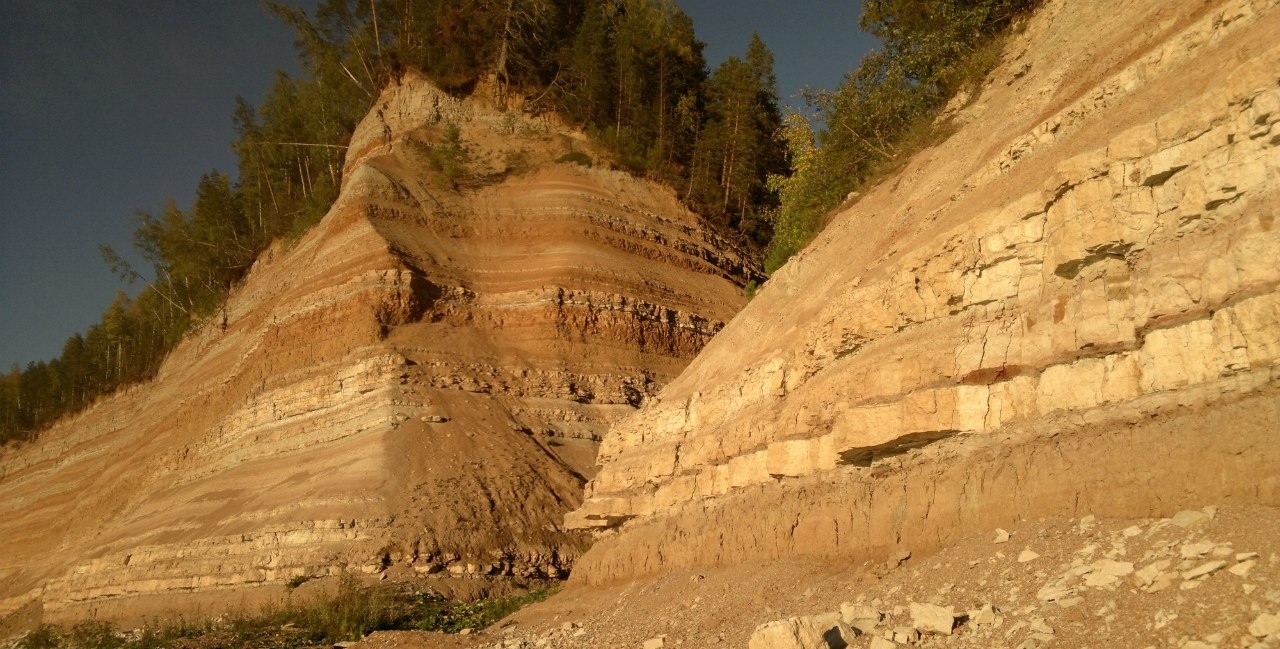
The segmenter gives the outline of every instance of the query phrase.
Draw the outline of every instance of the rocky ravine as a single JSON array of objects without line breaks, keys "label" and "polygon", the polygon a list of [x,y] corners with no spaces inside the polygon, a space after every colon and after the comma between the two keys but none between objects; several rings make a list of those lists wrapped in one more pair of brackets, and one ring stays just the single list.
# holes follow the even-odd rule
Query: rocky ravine
[{"label": "rocky ravine", "polygon": [[[154,381],[111,397],[46,432],[37,443],[0,457],[0,617],[20,609],[49,621],[226,609],[259,585],[276,598],[290,577],[351,571],[397,575],[561,576],[584,546],[557,524],[580,500],[582,482],[593,470],[597,442],[607,423],[632,410],[673,377],[743,303],[740,288],[753,273],[731,243],[710,233],[665,190],[622,174],[552,162],[581,138],[547,121],[499,113],[446,96],[412,74],[387,91],[352,139],[341,196],[320,225],[296,243],[266,252],[228,302],[225,321],[208,323],[177,348]],[[458,123],[475,160],[462,192],[428,171],[424,158],[447,123]]]},{"label": "rocky ravine", "polygon": [[1043,515],[1153,516],[1207,503],[1280,504],[1280,226],[1280,11],[1275,0],[1113,3],[1049,1],[1008,45],[1005,58],[971,105],[956,112],[959,130],[838,216],[814,244],[773,277],[758,296],[659,397],[609,432],[601,452],[603,466],[569,524],[603,531],[571,577],[579,585],[605,584],[688,566],[732,565],[786,558],[881,560],[903,545],[927,551],[976,532]]}]

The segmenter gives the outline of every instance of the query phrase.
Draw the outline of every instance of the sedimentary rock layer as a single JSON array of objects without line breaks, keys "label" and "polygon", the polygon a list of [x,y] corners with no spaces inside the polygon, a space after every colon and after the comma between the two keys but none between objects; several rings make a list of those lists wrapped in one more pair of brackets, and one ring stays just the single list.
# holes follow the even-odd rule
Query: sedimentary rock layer
[{"label": "sedimentary rock layer", "polygon": [[[175,349],[155,380],[104,400],[0,460],[0,616],[33,601],[42,603],[46,620],[163,612],[191,593],[212,613],[220,604],[212,594],[281,583],[293,577],[353,571],[456,575],[560,575],[581,551],[583,541],[557,524],[579,502],[582,481],[593,472],[596,443],[608,422],[632,410],[676,374],[742,303],[741,288],[753,271],[732,243],[711,233],[666,190],[617,172],[554,163],[567,146],[586,146],[579,136],[548,121],[494,111],[449,97],[412,74],[387,91],[352,139],[340,198],[318,226],[295,243],[279,245],[263,255],[219,315]],[[464,178],[442,178],[425,162],[447,122],[459,125],[472,160]]]},{"label": "sedimentary rock layer", "polygon": [[588,485],[586,503],[567,520],[577,527],[613,528],[579,565],[575,577],[597,582],[698,562],[728,563],[795,554],[868,556],[899,544],[933,545],[1005,519],[1075,509],[1092,500],[1092,511],[1139,516],[1218,497],[1275,503],[1280,499],[1279,409],[1280,347],[1280,125],[1280,13],[1274,0],[1200,3],[1048,3],[1009,44],[1004,61],[969,105],[954,114],[960,130],[839,215],[815,243],[788,264],[677,380],[607,436],[601,453],[603,469]]}]

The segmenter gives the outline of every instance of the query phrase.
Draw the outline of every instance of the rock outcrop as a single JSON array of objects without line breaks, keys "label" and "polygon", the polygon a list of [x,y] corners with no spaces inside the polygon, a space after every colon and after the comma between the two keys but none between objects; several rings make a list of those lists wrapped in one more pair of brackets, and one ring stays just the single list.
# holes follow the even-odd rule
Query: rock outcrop
[{"label": "rock outcrop", "polygon": [[1280,11],[1275,0],[1228,0],[1202,3],[1047,3],[1009,44],[1004,60],[971,105],[957,112],[958,131],[840,214],[812,245],[769,280],[760,294],[657,399],[611,430],[601,451],[603,467],[568,524],[605,531],[573,575],[583,583],[596,583],[690,565],[729,564],[794,556],[876,558],[903,544],[925,549],[1029,516],[1093,511],[1112,516],[1155,516],[1194,502],[1280,503],[1280,227]]},{"label": "rock outcrop", "polygon": [[[145,614],[198,606],[207,614],[234,604],[230,595],[268,585],[279,598],[288,579],[349,571],[399,574],[561,576],[581,550],[584,542],[558,523],[580,500],[582,481],[593,472],[596,444],[608,423],[635,408],[675,375],[742,304],[741,287],[753,275],[750,261],[710,231],[665,189],[620,173],[553,161],[568,148],[587,144],[550,120],[505,114],[447,96],[412,74],[386,92],[352,138],[340,198],[320,224],[296,242],[266,252],[227,303],[225,315],[205,324],[171,354],[155,380],[108,398],[43,434],[38,442],[0,458],[0,616],[36,601],[49,621]],[[430,173],[427,160],[447,123],[459,125],[473,162],[463,178]]]}]

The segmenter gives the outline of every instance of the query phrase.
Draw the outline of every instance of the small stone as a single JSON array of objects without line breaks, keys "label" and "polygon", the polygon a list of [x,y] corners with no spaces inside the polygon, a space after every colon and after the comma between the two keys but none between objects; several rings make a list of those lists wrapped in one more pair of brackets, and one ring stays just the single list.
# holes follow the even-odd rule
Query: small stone
[{"label": "small stone", "polygon": [[565,631],[571,631],[580,626],[578,622],[569,621],[565,622],[561,625],[561,629]]},{"label": "small stone", "polygon": [[[826,645],[818,646],[834,646],[842,642],[847,645],[853,642],[859,633],[843,621],[840,613],[833,612],[813,616],[808,618],[802,618],[802,622],[806,623],[816,637],[826,641]],[[839,642],[835,642],[838,638]]]},{"label": "small stone", "polygon": [[1151,584],[1144,588],[1144,592],[1149,593],[1154,593],[1165,589],[1171,586],[1175,583],[1177,574],[1169,572],[1161,572]]},{"label": "small stone", "polygon": [[1076,594],[1075,589],[1064,584],[1050,584],[1042,588],[1038,591],[1036,596],[1038,600],[1045,601],[1055,601],[1068,598]]},{"label": "small stone", "polygon": [[1085,584],[1096,587],[1109,587],[1118,581],[1120,577],[1124,577],[1134,572],[1133,564],[1129,562],[1123,562],[1110,559],[1100,559],[1090,564],[1094,571],[1085,578]]},{"label": "small stone", "polygon": [[1257,563],[1256,559],[1252,561],[1246,561],[1235,565],[1228,569],[1229,572],[1240,577],[1245,577]]},{"label": "small stone", "polygon": [[1132,562],[1126,562],[1109,559],[1102,559],[1091,564],[1100,572],[1119,577],[1126,576],[1134,572],[1134,567]]},{"label": "small stone", "polygon": [[1010,539],[1010,534],[1005,530],[998,527],[995,531],[995,537],[993,541],[994,544],[999,544],[1008,542]]},{"label": "small stone", "polygon": [[1136,526],[1131,526],[1121,531],[1124,537],[1130,538],[1138,536],[1142,533],[1142,529],[1135,525]]},{"label": "small stone", "polygon": [[1182,574],[1183,580],[1192,580],[1207,576],[1221,569],[1227,565],[1225,561],[1218,560],[1216,561],[1210,561]]},{"label": "small stone", "polygon": [[979,626],[995,625],[997,618],[997,610],[990,604],[986,604],[980,609],[969,613],[970,622]]},{"label": "small stone", "polygon": [[1140,587],[1145,587],[1150,585],[1155,582],[1156,578],[1171,565],[1172,561],[1168,559],[1164,559],[1155,562],[1139,570],[1133,574],[1133,582]]},{"label": "small stone", "polygon": [[877,636],[872,638],[869,649],[897,649],[898,645],[891,641],[881,637]]},{"label": "small stone", "polygon": [[1017,558],[1018,563],[1025,563],[1033,560],[1040,557],[1040,555],[1032,550],[1026,549],[1021,552]]},{"label": "small stone", "polygon": [[1180,548],[1180,554],[1183,559],[1191,559],[1200,558],[1216,547],[1214,543],[1207,541],[1185,544]]},{"label": "small stone", "polygon": [[1083,602],[1085,599],[1079,596],[1067,598],[1056,601],[1058,606],[1065,609],[1073,607]]},{"label": "small stone", "polygon": [[[814,645],[816,640],[821,640],[810,635],[808,625],[802,625],[800,618],[792,618],[772,621],[760,625],[755,629],[748,643],[749,649],[802,649]],[[658,637],[645,641],[642,649],[662,649],[664,645],[664,638]]]},{"label": "small stone", "polygon": [[1274,636],[1280,637],[1280,614],[1273,614],[1261,613],[1250,624],[1248,628],[1249,633],[1258,638],[1268,638]]},{"label": "small stone", "polygon": [[1260,558],[1259,557],[1259,553],[1255,552],[1243,552],[1235,554],[1235,560],[1238,562],[1242,562]]},{"label": "small stone", "polygon": [[883,618],[883,614],[875,606],[846,602],[840,606],[840,617],[848,625],[865,633],[871,632]]},{"label": "small stone", "polygon": [[1171,523],[1182,528],[1187,528],[1206,521],[1210,518],[1205,512],[1193,510],[1185,510],[1179,512],[1172,517]]},{"label": "small stone", "polygon": [[910,606],[910,613],[912,621],[912,627],[921,632],[942,635],[950,635],[955,621],[954,611],[952,607],[943,607],[931,604],[922,604],[912,602]]},{"label": "small stone", "polygon": [[1029,628],[1032,632],[1046,634],[1053,634],[1054,632],[1053,628],[1047,625],[1047,624],[1042,618],[1036,617],[1038,618],[1033,618],[1029,625]]},{"label": "small stone", "polygon": [[1074,577],[1078,577],[1094,572],[1095,568],[1091,565],[1076,565],[1065,574]]},{"label": "small stone", "polygon": [[474,630],[470,628],[465,628],[458,631],[459,635],[468,635],[473,634]]},{"label": "small stone", "polygon": [[1257,586],[1253,584],[1249,584],[1245,583],[1247,584],[1242,584],[1242,590],[1246,595],[1250,594],[1256,590]]},{"label": "small stone", "polygon": [[1120,579],[1114,575],[1099,573],[1090,573],[1084,579],[1084,585],[1089,587],[1098,588],[1106,588],[1114,586]]},{"label": "small stone", "polygon": [[889,563],[894,567],[900,565],[910,559],[912,555],[911,551],[907,549],[901,549],[890,556]]},{"label": "small stone", "polygon": [[911,627],[896,627],[892,632],[892,637],[893,641],[899,644],[912,644],[918,642],[920,635],[919,631]]}]

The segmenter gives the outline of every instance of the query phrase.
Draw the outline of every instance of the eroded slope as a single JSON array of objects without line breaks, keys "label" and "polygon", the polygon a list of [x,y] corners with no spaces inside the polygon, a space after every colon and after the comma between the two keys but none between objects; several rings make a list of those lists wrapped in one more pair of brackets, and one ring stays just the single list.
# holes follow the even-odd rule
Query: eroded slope
[{"label": "eroded slope", "polygon": [[[353,137],[341,196],[320,225],[296,243],[266,253],[232,296],[225,311],[178,347],[153,381],[112,397],[45,433],[37,443],[0,458],[0,616],[35,601],[48,621],[226,608],[257,585],[278,596],[290,577],[355,571],[399,574],[559,576],[582,550],[582,540],[557,524],[580,501],[582,480],[593,471],[596,444],[607,423],[635,407],[675,375],[742,302],[740,287],[752,271],[730,242],[714,237],[665,190],[622,174],[551,162],[578,136],[553,124],[452,99],[411,74],[385,93]],[[462,188],[432,171],[426,161],[448,122],[458,124],[475,160]],[[519,158],[521,176],[501,163]]]}]

